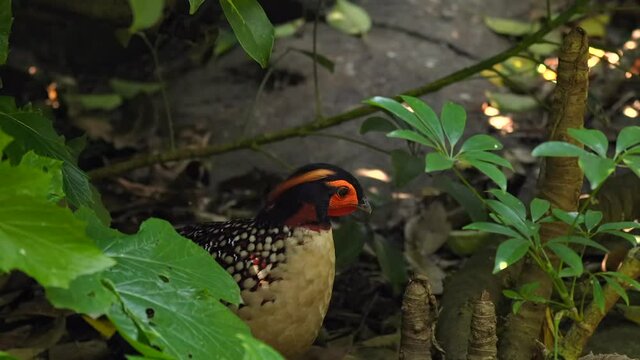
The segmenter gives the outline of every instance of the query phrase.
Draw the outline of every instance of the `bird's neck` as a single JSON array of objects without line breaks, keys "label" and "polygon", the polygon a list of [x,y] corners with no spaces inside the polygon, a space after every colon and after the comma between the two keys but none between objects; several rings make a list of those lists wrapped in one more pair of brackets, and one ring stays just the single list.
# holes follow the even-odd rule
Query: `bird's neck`
[{"label": "bird's neck", "polygon": [[319,222],[316,207],[312,204],[307,203],[301,205],[296,209],[287,214],[286,218],[283,213],[271,210],[269,211],[262,211],[258,216],[258,220],[272,223],[276,223],[284,225],[292,229],[299,228],[305,228],[314,231],[331,230],[331,224],[328,220]]}]

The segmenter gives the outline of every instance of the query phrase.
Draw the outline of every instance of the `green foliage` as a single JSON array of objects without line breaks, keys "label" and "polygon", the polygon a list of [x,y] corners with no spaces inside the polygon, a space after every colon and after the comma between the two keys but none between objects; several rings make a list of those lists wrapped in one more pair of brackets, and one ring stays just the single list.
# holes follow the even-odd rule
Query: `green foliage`
[{"label": "green foliage", "polygon": [[203,4],[205,0],[189,0],[189,4],[190,8],[189,11],[190,15],[192,15],[196,13],[201,5]]},{"label": "green foliage", "polygon": [[539,107],[538,101],[533,97],[529,95],[522,95],[510,93],[503,93],[487,92],[486,95],[490,101],[491,105],[499,109],[504,113],[509,112],[523,112],[535,109]]},{"label": "green foliage", "polygon": [[484,19],[485,25],[493,31],[497,33],[502,35],[519,36],[523,36],[536,31],[541,27],[538,23],[520,21],[506,18],[492,17],[485,17]]},{"label": "green foliage", "polygon": [[466,123],[466,113],[462,107],[453,103],[446,103],[443,107],[440,118],[428,105],[416,98],[408,96],[401,96],[402,100],[410,107],[411,111],[395,100],[381,97],[375,97],[366,101],[368,104],[379,107],[408,124],[410,128],[394,130],[388,133],[388,137],[403,139],[423,145],[434,150],[425,156],[425,172],[433,172],[451,169],[459,162],[469,164],[484,174],[497,184],[501,189],[505,190],[507,185],[506,177],[498,167],[505,167],[512,170],[511,164],[505,159],[488,151],[500,150],[503,146],[495,139],[486,135],[474,135],[464,142],[458,151],[455,150],[459,140],[463,134]]},{"label": "green foliage", "polygon": [[267,68],[274,40],[274,30],[273,26],[267,17],[264,11],[256,0],[220,0],[223,11],[237,38],[240,44],[250,57],[259,63],[263,68]]},{"label": "green foliage", "polygon": [[308,57],[314,61],[319,65],[323,67],[333,74],[334,70],[334,66],[335,68],[334,62],[325,56],[317,53],[314,54],[313,52],[301,49],[294,48],[290,48],[291,50],[299,53]]},{"label": "green foliage", "polygon": [[57,135],[50,121],[38,111],[29,108],[17,109],[12,99],[5,98],[1,100],[0,111],[0,129],[14,139],[5,149],[5,154],[13,163],[17,163],[27,151],[33,151],[39,155],[62,161],[63,188],[67,199],[71,204],[77,207],[84,206],[94,206],[88,177],[77,165],[72,151],[65,143],[64,139]]},{"label": "green foliage", "polygon": [[355,261],[361,253],[367,237],[367,233],[362,223],[357,222],[353,220],[347,220],[341,224],[339,228],[333,231],[333,236],[335,244],[336,262],[336,268],[340,270],[345,269]]},{"label": "green foliage", "polygon": [[133,20],[128,30],[130,34],[134,34],[140,31],[151,27],[157,23],[160,19],[165,5],[165,0],[159,0],[152,1],[142,0],[129,0],[129,3],[132,13]]},{"label": "green foliage", "polygon": [[378,235],[374,235],[373,242],[373,247],[384,277],[393,286],[394,293],[399,294],[403,285],[407,282],[408,278],[405,258],[401,250],[386,239]]},{"label": "green foliage", "polygon": [[360,128],[360,134],[365,134],[369,132],[381,132],[388,133],[394,131],[398,127],[388,120],[382,117],[374,116],[375,117],[370,117],[365,120],[362,124]]},{"label": "green foliage", "polygon": [[13,20],[11,9],[11,0],[0,0],[0,65],[5,64],[7,59],[9,49],[8,44],[10,31]]},{"label": "green foliage", "polygon": [[403,187],[424,172],[423,161],[419,158],[410,154],[403,150],[397,149],[391,151],[391,159],[393,171],[393,177],[395,185],[399,187]]},{"label": "green foliage", "polygon": [[531,245],[529,242],[521,238],[512,238],[501,243],[497,250],[493,272],[494,274],[512,265],[524,257],[527,253]]},{"label": "green foliage", "polygon": [[[227,272],[218,265],[204,249],[177,234],[169,223],[154,218],[144,222],[136,235],[126,235],[110,228],[87,207],[81,207],[75,214],[65,205],[69,199],[64,183],[65,165],[76,158],[77,150],[70,149],[54,131],[48,120],[32,110],[14,110],[20,114],[2,112],[11,121],[2,121],[2,128],[12,131],[10,136],[0,129],[0,160],[5,154],[7,159],[0,162],[0,201],[3,205],[0,209],[0,270],[7,271],[17,269],[32,277],[45,288],[47,297],[54,306],[94,316],[106,315],[123,337],[136,349],[148,358],[206,358],[213,354],[222,359],[282,359],[275,351],[251,337],[248,327],[220,301],[237,305],[241,300],[237,285]],[[38,151],[59,156],[55,159],[39,155]],[[3,112],[9,103],[5,98],[1,103]],[[90,192],[93,201],[99,204],[99,197]]]},{"label": "green foliage", "polygon": [[515,315],[518,312],[523,303],[528,301],[536,303],[541,303],[543,304],[549,302],[545,298],[536,294],[535,292],[539,286],[539,283],[533,282],[534,283],[523,284],[519,289],[515,290],[503,290],[502,292],[504,296],[510,299],[514,300],[512,306],[512,310]]},{"label": "green foliage", "polygon": [[636,156],[640,151],[640,126],[631,126],[623,129],[618,136],[613,159],[607,157],[608,141],[605,135],[599,130],[585,129],[569,129],[568,134],[593,152],[587,151],[569,143],[553,141],[541,144],[534,149],[532,153],[535,156],[560,157],[578,157],[578,163],[590,183],[592,190],[600,187],[622,162],[633,172],[640,176],[640,157]]},{"label": "green foliage", "polygon": [[113,78],[109,80],[109,84],[113,91],[125,99],[131,99],[135,97],[140,94],[152,94],[157,92],[162,89],[162,84],[155,82],[143,82],[121,79],[117,78]]},{"label": "green foliage", "polygon": [[362,35],[369,31],[372,23],[370,17],[364,9],[346,0],[337,0],[335,5],[330,9],[326,16],[326,20],[328,24],[338,30],[350,35]]}]

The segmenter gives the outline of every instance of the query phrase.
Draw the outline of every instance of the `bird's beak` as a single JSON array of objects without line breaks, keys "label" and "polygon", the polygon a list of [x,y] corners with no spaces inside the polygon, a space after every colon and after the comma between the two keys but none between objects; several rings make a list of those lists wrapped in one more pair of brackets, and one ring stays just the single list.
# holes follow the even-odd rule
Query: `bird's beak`
[{"label": "bird's beak", "polygon": [[363,211],[367,213],[367,214],[371,214],[372,210],[371,206],[367,198],[365,197],[363,197],[357,207],[358,209]]}]

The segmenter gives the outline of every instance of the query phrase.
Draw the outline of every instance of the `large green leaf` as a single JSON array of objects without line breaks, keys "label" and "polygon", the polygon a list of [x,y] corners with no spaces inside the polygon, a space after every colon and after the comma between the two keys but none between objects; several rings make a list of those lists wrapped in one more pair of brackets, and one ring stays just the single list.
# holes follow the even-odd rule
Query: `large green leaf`
[{"label": "large green leaf", "polygon": [[624,128],[619,132],[616,143],[616,156],[627,149],[636,145],[640,143],[640,126],[629,126]]},{"label": "large green leaf", "polygon": [[223,11],[239,42],[248,55],[261,65],[265,69],[268,65],[274,41],[274,28],[259,3],[255,0],[220,0]]},{"label": "large green leaf", "polygon": [[432,172],[446,170],[452,168],[454,164],[454,160],[438,152],[431,152],[426,155],[425,160],[425,172],[429,173]]},{"label": "large green leaf", "polygon": [[532,33],[538,30],[541,25],[535,22],[526,22],[507,18],[491,17],[485,17],[484,20],[486,26],[495,32],[502,35],[519,36],[528,35],[526,34]]},{"label": "large green leaf", "polygon": [[493,153],[486,151],[466,151],[461,154],[459,158],[469,161],[477,160],[508,168],[508,169],[513,170],[513,168],[509,161],[502,157]]},{"label": "large green leaf", "polygon": [[366,232],[364,226],[360,223],[353,220],[348,220],[341,224],[339,228],[333,231],[333,236],[335,244],[336,264],[336,268],[340,270],[346,268],[350,265],[357,259],[361,252],[365,243]]},{"label": "large green leaf", "polygon": [[412,130],[398,129],[399,130],[394,130],[388,133],[386,137],[399,138],[418,143],[427,147],[436,148],[436,146],[431,140],[424,136]]},{"label": "large green leaf", "polygon": [[371,27],[371,19],[364,9],[346,0],[337,0],[336,4],[332,7],[326,15],[326,20],[329,25],[347,34],[354,35],[358,35],[363,34],[369,31]]},{"label": "large green leaf", "polygon": [[[92,225],[96,227],[98,242],[103,247],[106,254],[116,259],[117,265],[105,272],[104,277],[109,280],[123,305],[123,309],[147,338],[149,345],[158,347],[166,353],[179,358],[208,358],[212,353],[223,359],[237,359],[242,357],[244,351],[240,340],[233,334],[249,334],[248,327],[225,306],[221,304],[219,300],[237,304],[240,300],[239,290],[233,279],[211,257],[207,252],[192,242],[178,235],[169,223],[155,218],[142,223],[139,233],[130,236],[122,235],[114,239],[95,220]],[[109,315],[119,328],[127,328],[127,323],[110,311]],[[128,336],[135,339],[139,338],[140,333],[129,333]]]},{"label": "large green leaf", "polygon": [[407,269],[404,256],[401,250],[392,244],[386,239],[376,234],[374,237],[374,250],[383,274],[386,279],[390,282],[394,290],[394,292],[399,293],[401,288],[407,280]]},{"label": "large green leaf", "polygon": [[579,157],[579,164],[590,183],[591,188],[592,190],[596,188],[610,176],[615,170],[616,164],[612,159],[599,157],[590,153],[585,153]]},{"label": "large green leaf", "polygon": [[86,224],[75,218],[69,209],[61,207],[45,200],[29,196],[3,194],[0,210],[0,269],[4,271],[19,269],[35,279],[44,286],[67,287],[71,281],[81,275],[94,273],[113,265],[113,261],[102,254],[85,232]]},{"label": "large green leaf", "polygon": [[450,102],[446,102],[443,107],[441,113],[441,118],[440,118],[445,134],[448,139],[452,149],[453,149],[463,133],[465,128],[467,115],[465,109],[460,105]]},{"label": "large green leaf", "polygon": [[133,34],[153,26],[160,20],[165,3],[165,0],[155,0],[151,1],[147,0],[129,0],[129,3],[132,13],[133,20],[129,28],[129,32]]},{"label": "large green leaf", "polygon": [[88,176],[76,165],[74,157],[62,138],[57,135],[50,121],[37,111],[11,109],[6,112],[4,108],[0,113],[0,128],[15,140],[5,148],[5,153],[13,163],[17,163],[24,154],[31,150],[40,155],[63,161],[62,167],[64,191],[69,202],[74,205],[79,207],[84,205],[89,206],[93,205]]},{"label": "large green leaf", "polygon": [[535,198],[531,201],[530,206],[530,208],[531,220],[535,222],[539,219],[549,210],[550,206],[550,202],[546,200],[537,198]]},{"label": "large green leaf", "polygon": [[491,136],[483,134],[476,134],[467,139],[463,144],[459,152],[477,151],[494,150],[498,150],[502,149],[502,144],[496,139]]},{"label": "large green leaf", "polygon": [[367,104],[381,108],[407,123],[420,132],[428,137],[431,142],[438,143],[437,138],[432,133],[414,113],[410,111],[401,104],[393,99],[377,96],[366,100],[365,101]]},{"label": "large green leaf", "polygon": [[443,127],[441,123],[433,109],[420,99],[410,96],[402,95],[401,98],[413,109],[416,116],[423,127],[416,127],[419,129],[423,128],[427,130],[424,134],[426,135],[436,143],[441,145],[444,150],[445,138]]},{"label": "large green leaf", "polygon": [[505,191],[494,189],[488,191],[497,198],[501,202],[506,205],[513,210],[517,214],[520,219],[524,221],[526,218],[526,208],[524,204],[517,198],[509,193]]},{"label": "large green leaf", "polygon": [[605,304],[605,300],[603,291],[601,286],[596,277],[592,277],[591,280],[592,287],[593,293],[593,300],[596,304],[601,312],[604,314]]},{"label": "large green leaf", "polygon": [[576,244],[588,246],[598,249],[606,253],[608,252],[608,249],[603,246],[595,241],[585,237],[579,236],[567,235],[569,236],[562,236],[554,238],[547,242],[546,244],[551,244],[558,243],[565,244],[563,243],[570,244]]},{"label": "large green leaf", "polygon": [[373,116],[375,117],[370,117],[365,120],[362,124],[360,128],[360,134],[365,134],[369,132],[381,132],[388,133],[393,131],[397,129],[397,126],[385,118],[377,116]]},{"label": "large green leaf", "polygon": [[507,187],[507,180],[504,174],[499,168],[492,164],[485,162],[473,159],[467,159],[470,164],[478,170],[484,174],[497,184],[502,190],[506,191]]},{"label": "large green leaf", "polygon": [[608,140],[604,133],[598,130],[590,129],[578,129],[570,128],[567,133],[572,137],[578,141],[591,149],[595,152],[601,157],[606,158],[607,154],[608,144]]},{"label": "large green leaf", "polygon": [[92,274],[80,276],[72,281],[67,289],[56,287],[46,287],[46,295],[49,300],[55,307],[60,308],[70,309],[76,312],[96,316],[107,313],[111,306],[116,300],[115,294],[105,287],[102,282],[105,275],[101,272]]},{"label": "large green leaf", "polygon": [[629,167],[629,169],[633,172],[639,177],[640,177],[640,156],[629,155],[625,155],[623,159],[624,164]]},{"label": "large green leaf", "polygon": [[5,147],[10,144],[13,140],[13,138],[2,131],[2,129],[0,129],[0,159],[2,159],[2,157]]},{"label": "large green leaf", "polygon": [[8,54],[8,46],[9,36],[13,20],[11,9],[11,0],[0,0],[0,65],[5,65]]},{"label": "large green leaf", "polygon": [[593,228],[599,224],[603,217],[603,213],[601,211],[587,210],[585,214],[585,225],[590,232]]},{"label": "large green leaf", "polygon": [[503,223],[513,227],[517,230],[524,235],[531,236],[532,231],[525,222],[520,216],[518,212],[510,207],[499,201],[490,199],[485,201],[489,207],[495,214],[499,215]]},{"label": "large green leaf", "polygon": [[527,252],[530,246],[529,242],[520,238],[512,238],[514,239],[509,239],[501,243],[498,247],[496,254],[493,272],[494,274],[512,265],[522,258]]},{"label": "large green leaf", "polygon": [[579,147],[569,143],[557,141],[548,141],[550,142],[545,142],[539,145],[533,149],[532,154],[533,156],[556,157],[576,157],[581,155],[585,153],[585,151]]},{"label": "large green leaf", "polygon": [[205,0],[189,0],[189,7],[190,5],[189,11],[190,15],[192,15],[196,13],[201,5],[203,4]]},{"label": "large green leaf", "polygon": [[466,230],[473,230],[482,231],[504,235],[510,237],[523,239],[522,235],[521,235],[512,229],[506,226],[500,224],[489,222],[475,222],[465,226],[463,229]]},{"label": "large green leaf", "polygon": [[391,151],[391,158],[393,170],[393,178],[396,186],[401,187],[407,184],[411,181],[419,176],[419,175],[424,173],[424,166],[423,160],[410,154],[403,150],[397,149]]},{"label": "large green leaf", "polygon": [[561,271],[560,275],[573,276],[578,276],[582,274],[584,270],[582,260],[580,256],[573,250],[567,246],[561,243],[557,242],[549,242],[545,245],[548,247],[563,261],[570,267],[572,271],[566,272]]}]

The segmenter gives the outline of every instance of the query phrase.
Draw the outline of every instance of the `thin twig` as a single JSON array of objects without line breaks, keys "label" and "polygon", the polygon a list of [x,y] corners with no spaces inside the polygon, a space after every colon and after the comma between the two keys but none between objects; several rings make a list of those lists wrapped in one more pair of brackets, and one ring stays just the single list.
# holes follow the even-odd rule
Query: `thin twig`
[{"label": "thin twig", "polygon": [[154,63],[154,71],[157,79],[161,86],[160,90],[162,95],[163,103],[164,108],[166,116],[169,134],[170,142],[170,147],[171,151],[175,151],[175,139],[173,121],[168,98],[166,90],[166,86],[161,72],[159,60],[157,52],[156,46],[152,45],[145,33],[139,32],[135,34],[137,34],[143,41],[149,49]]},{"label": "thin twig", "polygon": [[[95,180],[123,173],[135,169],[163,162],[205,157],[229,152],[237,150],[250,148],[255,145],[262,145],[295,137],[305,136],[312,132],[335,126],[380,111],[376,107],[365,105],[347,111],[332,117],[294,127],[237,140],[222,144],[210,145],[202,147],[186,147],[158,153],[136,155],[124,161],[87,172]],[[583,6],[586,0],[578,0],[575,4],[544,26],[537,32],[526,37],[519,43],[504,51],[468,67],[461,69],[428,84],[401,93],[412,96],[420,96],[437,91],[449,85],[464,80],[505,60],[523,51],[543,37],[552,30],[564,23]],[[401,99],[396,95],[397,100]]]},{"label": "thin twig", "polygon": [[322,111],[322,107],[318,76],[317,49],[317,29],[319,21],[320,12],[322,4],[322,0],[317,0],[316,12],[314,21],[313,30],[312,50],[313,56],[313,69],[314,91],[315,102],[316,120],[323,118]]}]

